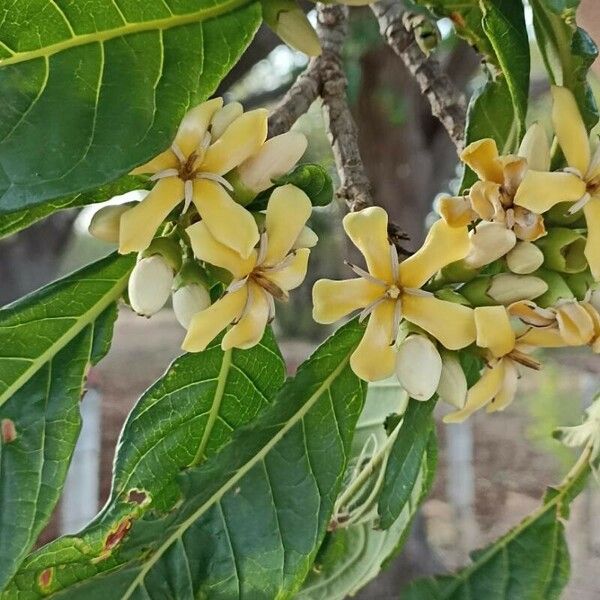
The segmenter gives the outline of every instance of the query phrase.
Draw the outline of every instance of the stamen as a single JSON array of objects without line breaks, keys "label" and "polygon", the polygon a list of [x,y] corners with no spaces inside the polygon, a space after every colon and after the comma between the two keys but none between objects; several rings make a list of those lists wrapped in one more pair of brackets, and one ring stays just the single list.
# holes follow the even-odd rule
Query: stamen
[{"label": "stamen", "polygon": [[591,196],[587,191],[582,197],[569,208],[567,212],[571,215],[577,212],[581,209],[588,203],[591,198]]},{"label": "stamen", "polygon": [[193,182],[190,180],[186,180],[184,184],[184,205],[181,215],[185,214],[189,208],[192,202],[193,198]]},{"label": "stamen", "polygon": [[243,287],[247,283],[249,275],[245,277],[237,280],[233,280],[228,287],[227,286],[226,292],[231,293],[237,291]]},{"label": "stamen", "polygon": [[245,304],[237,318],[232,321],[233,326],[234,325],[238,324],[245,315],[249,309],[251,301],[252,290],[251,286],[248,286]]},{"label": "stamen", "polygon": [[377,306],[388,299],[385,295],[384,295],[374,301],[365,307],[361,312],[358,319],[361,324],[373,311]]},{"label": "stamen", "polygon": [[424,297],[432,296],[435,295],[431,292],[417,288],[406,288],[406,287],[402,289],[404,293],[415,296]]},{"label": "stamen", "polygon": [[195,174],[196,179],[205,179],[213,181],[219,183],[229,191],[233,191],[235,189],[230,182],[220,175],[208,172],[202,172],[202,171]]},{"label": "stamen", "polygon": [[395,346],[397,340],[400,323],[402,319],[402,302],[401,297],[397,299],[395,306],[394,311],[392,334],[392,339],[391,346]]},{"label": "stamen", "polygon": [[580,178],[583,179],[582,173],[576,168],[572,167],[564,167],[563,172],[569,173],[575,175]]},{"label": "stamen", "polygon": [[347,261],[344,261],[345,264],[358,275],[363,278],[377,285],[387,288],[389,284],[379,279],[374,277],[369,273],[363,269]]},{"label": "stamen", "polygon": [[391,271],[394,282],[398,281],[399,271],[399,261],[398,252],[395,244],[390,244],[390,249]]},{"label": "stamen", "polygon": [[510,352],[508,356],[514,361],[524,366],[532,369],[537,371],[541,370],[541,364],[536,360],[518,349],[514,349],[514,350]]},{"label": "stamen", "polygon": [[288,254],[284,259],[275,265],[267,267],[261,269],[262,272],[267,273],[277,272],[282,270],[289,266],[296,257],[296,252],[291,252],[293,253]]},{"label": "stamen", "polygon": [[169,168],[158,172],[153,175],[150,177],[150,181],[155,181],[160,179],[174,176],[178,176],[179,173],[177,169],[173,168]]},{"label": "stamen", "polygon": [[211,136],[210,132],[206,131],[201,141],[198,146],[198,149],[199,153],[203,153],[210,146],[211,142]]},{"label": "stamen", "polygon": [[262,264],[266,257],[268,246],[268,238],[266,232],[264,232],[260,235],[259,244],[259,249],[256,264],[257,266]]},{"label": "stamen", "polygon": [[173,152],[180,162],[182,164],[186,163],[186,158],[183,153],[179,146],[174,142],[171,147],[172,152]]},{"label": "stamen", "polygon": [[516,221],[514,211],[515,210],[511,208],[507,210],[505,214],[506,218],[506,227],[511,230],[514,226]]},{"label": "stamen", "polygon": [[275,305],[275,301],[274,297],[263,288],[261,288],[265,296],[268,306],[268,317],[267,319],[268,323],[271,323],[275,317],[275,312],[276,310]]}]

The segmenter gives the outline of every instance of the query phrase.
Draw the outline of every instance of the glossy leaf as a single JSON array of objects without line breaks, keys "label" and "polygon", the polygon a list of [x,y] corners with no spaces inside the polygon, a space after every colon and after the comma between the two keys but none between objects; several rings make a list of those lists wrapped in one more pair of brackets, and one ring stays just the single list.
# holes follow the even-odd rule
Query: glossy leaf
[{"label": "glossy leaf", "polygon": [[148,0],[144,2],[91,2],[39,0],[20,0],[4,7],[0,30],[0,212],[12,212],[56,198],[90,189],[116,179],[169,146],[179,122],[188,108],[208,97],[237,60],[252,38],[260,22],[260,4],[249,0]]},{"label": "glossy leaf", "polygon": [[87,326],[70,342],[52,358],[0,408],[0,421],[4,428],[11,427],[15,437],[11,440],[4,439],[0,445],[0,590],[2,590],[36,540],[42,529],[47,523],[60,496],[69,464],[81,427],[80,403],[85,377],[90,364],[95,364],[108,350],[112,336],[112,327],[117,314],[114,303],[94,322]]},{"label": "glossy leaf", "polygon": [[278,393],[272,405],[248,426],[235,432],[230,443],[200,466],[184,470],[179,477],[183,498],[167,513],[147,512],[143,495],[135,493],[116,510],[83,532],[82,536],[64,538],[30,556],[7,589],[14,599],[37,593],[44,582],[57,598],[134,598],[195,597],[215,599],[237,597],[290,597],[305,578],[324,535],[347,462],[353,431],[363,402],[364,386],[349,369],[349,357],[365,330],[352,321],[321,346]]}]

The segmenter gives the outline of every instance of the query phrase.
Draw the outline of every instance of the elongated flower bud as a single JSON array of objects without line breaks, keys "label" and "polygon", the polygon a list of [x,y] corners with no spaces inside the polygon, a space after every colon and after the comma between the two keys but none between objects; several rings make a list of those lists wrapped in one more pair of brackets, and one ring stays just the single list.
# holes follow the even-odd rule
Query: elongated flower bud
[{"label": "elongated flower bud", "polygon": [[161,309],[169,298],[174,277],[174,271],[163,257],[157,254],[139,260],[132,271],[128,284],[128,293],[131,306],[135,312],[142,316],[150,317]]},{"label": "elongated flower bud", "polygon": [[520,241],[515,246],[506,256],[506,261],[509,269],[516,274],[528,274],[532,273],[542,266],[544,260],[544,256],[541,250],[533,243],[524,241]]},{"label": "elongated flower bud", "polygon": [[487,295],[497,303],[507,305],[522,300],[532,300],[544,294],[548,289],[548,285],[544,280],[534,276],[529,275],[523,276],[510,273],[502,273],[492,277],[490,286],[487,291]]},{"label": "elongated flower bud", "polygon": [[547,235],[538,242],[545,258],[544,265],[552,270],[564,273],[575,273],[580,272],[586,269],[588,264],[585,254],[586,238],[582,235],[571,229],[557,227],[549,230]]},{"label": "elongated flower bud", "polygon": [[464,260],[467,265],[475,268],[479,268],[491,263],[503,256],[515,246],[516,242],[516,237],[513,231],[505,227],[502,223],[488,222],[482,222],[469,234],[471,242],[471,250]]},{"label": "elongated flower bud", "polygon": [[442,360],[436,347],[427,336],[414,334],[409,336],[399,345],[396,363],[396,372],[400,383],[412,399],[423,401],[428,400],[432,397],[439,385],[442,369]]},{"label": "elongated flower bud", "polygon": [[97,239],[110,243],[118,243],[119,237],[120,219],[123,213],[130,209],[137,202],[129,202],[117,205],[106,206],[100,209],[93,215],[88,228],[89,233]]},{"label": "elongated flower bud", "polygon": [[442,350],[440,353],[442,361],[442,369],[437,391],[441,400],[455,407],[460,410],[464,407],[466,401],[467,389],[467,383],[466,378],[458,357],[457,353],[446,350]]},{"label": "elongated flower bud", "polygon": [[177,319],[183,328],[187,329],[194,315],[210,306],[211,302],[209,293],[205,287],[197,282],[180,287],[174,291],[172,299],[174,312]]}]

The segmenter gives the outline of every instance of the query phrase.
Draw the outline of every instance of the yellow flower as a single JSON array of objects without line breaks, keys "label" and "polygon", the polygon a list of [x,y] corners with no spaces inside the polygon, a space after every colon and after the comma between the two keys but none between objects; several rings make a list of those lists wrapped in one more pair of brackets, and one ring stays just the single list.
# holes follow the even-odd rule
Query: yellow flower
[{"label": "yellow flower", "polygon": [[463,226],[477,219],[503,224],[507,229],[512,230],[519,239],[529,241],[537,239],[546,233],[542,216],[514,204],[515,194],[527,170],[529,162],[538,159],[544,153],[538,125],[534,124],[528,131],[524,139],[518,156],[513,155],[499,156],[495,141],[489,137],[472,143],[463,150],[460,158],[479,176],[479,181],[472,186],[467,195],[457,197],[443,196],[438,203],[438,210],[442,217],[452,226]]},{"label": "yellow flower", "polygon": [[595,280],[600,281],[600,148],[592,153],[589,137],[572,93],[566,88],[556,86],[552,87],[553,103],[552,119],[557,139],[569,167],[561,171],[551,172],[530,169],[525,176],[516,194],[515,204],[537,213],[543,213],[559,202],[574,202],[569,212],[575,212],[583,208],[587,223],[588,233],[585,254]]},{"label": "yellow flower", "polygon": [[369,271],[350,265],[359,278],[337,281],[325,279],[317,282],[313,289],[313,318],[320,323],[332,323],[361,308],[361,319],[369,318],[364,337],[351,357],[351,367],[358,376],[368,381],[378,380],[391,376],[394,371],[396,354],[394,346],[399,324],[402,318],[423,328],[447,348],[454,349],[465,347],[475,340],[475,332],[471,308],[441,300],[420,289],[439,269],[465,256],[469,248],[467,228],[451,228],[442,219],[433,225],[422,248],[412,256],[400,264],[395,246],[389,243],[387,234],[388,218],[383,208],[372,207],[346,215],[343,221],[344,230],[364,257]]},{"label": "yellow flower", "polygon": [[143,201],[122,215],[120,222],[119,252],[124,253],[143,250],[149,245],[159,226],[169,214],[181,201],[185,200],[183,211],[193,202],[206,226],[216,240],[247,258],[258,241],[259,235],[257,226],[251,214],[232,199],[228,192],[232,187],[223,176],[239,165],[259,150],[267,138],[267,110],[259,109],[242,114],[241,104],[233,103],[224,107],[221,97],[203,103],[189,111],[184,117],[171,147],[147,163],[135,169],[132,173],[152,173],[157,183]]},{"label": "yellow flower", "polygon": [[224,296],[206,309],[196,314],[192,319],[182,347],[185,351],[195,352],[202,351],[228,325],[233,324],[223,338],[221,345],[224,350],[235,347],[245,349],[256,345],[262,337],[266,326],[275,315],[274,299],[287,301],[289,291],[299,286],[305,278],[310,250],[306,248],[292,249],[311,213],[311,202],[303,191],[291,184],[274,189],[266,209],[265,230],[260,237],[259,248],[252,250],[249,256],[245,258],[215,239],[204,220],[187,228],[193,251],[197,259],[228,270],[233,276],[233,280]]},{"label": "yellow flower", "polygon": [[462,422],[478,410],[486,406],[488,413],[503,410],[514,400],[517,389],[519,375],[517,363],[530,368],[539,369],[539,364],[525,353],[526,348],[516,336],[512,328],[507,310],[501,306],[491,306],[474,308],[474,317],[477,334],[477,346],[487,349],[487,365],[480,379],[468,390],[466,402],[462,409],[444,416],[445,423],[457,423]]}]

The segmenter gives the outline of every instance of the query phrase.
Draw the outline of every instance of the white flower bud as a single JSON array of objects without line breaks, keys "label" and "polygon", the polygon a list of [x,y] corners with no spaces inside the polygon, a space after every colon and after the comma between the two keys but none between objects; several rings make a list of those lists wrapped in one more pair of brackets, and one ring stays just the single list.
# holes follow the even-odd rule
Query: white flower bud
[{"label": "white flower bud", "polygon": [[436,347],[428,337],[417,334],[407,336],[399,346],[396,362],[396,372],[399,382],[411,398],[422,401],[428,401],[437,390],[440,380],[442,369],[442,360]]},{"label": "white flower bud", "polygon": [[88,229],[89,233],[97,239],[110,243],[118,243],[119,239],[120,217],[136,203],[134,202],[128,202],[123,204],[106,206],[95,212],[91,219]]},{"label": "white flower bud", "polygon": [[134,311],[140,315],[149,317],[159,311],[165,304],[169,298],[174,277],[174,271],[160,254],[140,259],[135,266],[129,278],[128,289],[130,304]]},{"label": "white flower bud", "polygon": [[508,305],[523,300],[532,300],[544,294],[548,289],[548,284],[540,278],[531,275],[523,276],[510,273],[502,273],[492,277],[490,286],[487,291],[487,295],[499,304]]},{"label": "white flower bud", "polygon": [[211,302],[209,292],[202,284],[192,283],[181,287],[174,291],[172,298],[174,312],[177,319],[183,328],[187,329],[194,315],[210,306]]},{"label": "white flower bud", "polygon": [[233,121],[243,114],[243,106],[238,102],[232,102],[227,104],[216,112],[212,118],[210,131],[211,135],[211,141],[214,141],[220,137]]},{"label": "white flower bud", "polygon": [[467,389],[467,383],[465,375],[459,360],[457,354],[446,350],[441,350],[442,368],[439,384],[437,390],[440,399],[460,410],[464,407],[466,401]]},{"label": "white flower bud", "polygon": [[500,223],[484,221],[477,225],[476,229],[470,232],[471,248],[469,253],[464,260],[467,265],[473,268],[479,268],[491,263],[507,254],[516,245],[516,237],[513,231],[506,228],[504,224]]},{"label": "white flower bud", "polygon": [[509,251],[506,257],[508,267],[514,274],[529,274],[541,267],[544,261],[544,254],[535,244],[525,241],[520,241],[515,245],[513,249]]},{"label": "white flower bud", "polygon": [[311,248],[315,246],[318,242],[318,237],[316,233],[310,228],[308,226],[304,226],[294,244],[292,248],[294,250],[301,248]]},{"label": "white flower bud", "polygon": [[272,185],[272,179],[287,173],[298,161],[305,152],[307,145],[307,139],[303,134],[293,131],[289,131],[266,141],[258,152],[242,163],[237,170],[239,180],[243,186],[257,193],[267,189]]}]

